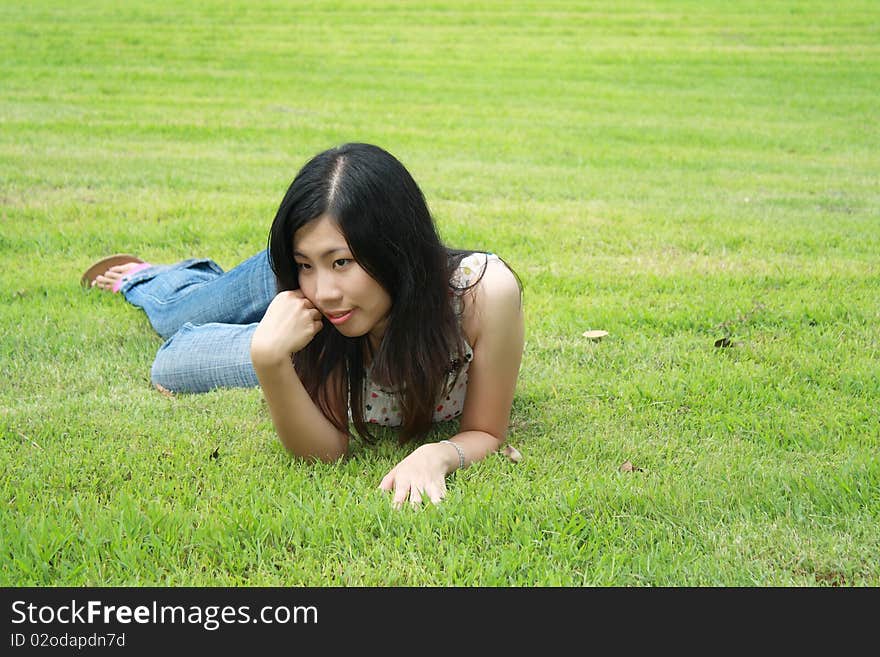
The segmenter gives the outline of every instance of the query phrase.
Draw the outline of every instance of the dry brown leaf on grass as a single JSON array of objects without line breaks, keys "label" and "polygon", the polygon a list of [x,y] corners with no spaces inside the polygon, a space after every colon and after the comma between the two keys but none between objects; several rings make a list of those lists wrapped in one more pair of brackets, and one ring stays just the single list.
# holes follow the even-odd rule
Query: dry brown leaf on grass
[{"label": "dry brown leaf on grass", "polygon": [[512,462],[517,463],[522,460],[522,456],[520,452],[514,447],[510,445],[506,445],[501,451],[501,453],[509,458]]},{"label": "dry brown leaf on grass", "polygon": [[634,466],[628,459],[627,461],[623,462],[619,467],[619,472],[643,472],[642,468],[638,468]]},{"label": "dry brown leaf on grass", "polygon": [[582,333],[582,336],[594,341],[598,341],[610,334],[606,331],[602,330],[589,330]]}]

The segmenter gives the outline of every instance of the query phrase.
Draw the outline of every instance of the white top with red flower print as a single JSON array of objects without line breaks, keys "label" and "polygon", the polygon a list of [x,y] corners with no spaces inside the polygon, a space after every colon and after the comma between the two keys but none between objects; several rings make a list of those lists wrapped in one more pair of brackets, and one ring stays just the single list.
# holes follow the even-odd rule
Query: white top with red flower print
[{"label": "white top with red flower print", "polygon": [[[396,427],[402,425],[402,417],[399,401],[394,392],[383,389],[371,381],[367,375],[364,384],[364,418],[366,422],[391,427]],[[450,374],[450,392],[437,400],[432,421],[439,422],[450,420],[461,414],[467,389],[468,369],[473,356],[473,350],[465,340],[465,361],[457,373]],[[475,253],[464,257],[453,275],[451,282],[453,290],[466,288],[474,283],[482,275],[489,260],[499,258],[495,254]],[[456,295],[455,300],[457,306],[460,298]]]}]

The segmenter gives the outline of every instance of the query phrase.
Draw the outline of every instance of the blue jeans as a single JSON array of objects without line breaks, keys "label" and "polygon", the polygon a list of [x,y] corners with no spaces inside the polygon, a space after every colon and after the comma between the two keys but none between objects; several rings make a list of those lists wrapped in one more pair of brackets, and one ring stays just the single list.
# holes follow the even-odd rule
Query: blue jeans
[{"label": "blue jeans", "polygon": [[262,251],[226,273],[215,263],[207,259],[190,259],[171,265],[154,266],[138,272],[123,284],[120,290],[128,302],[143,309],[154,328],[166,341],[160,348],[151,369],[151,381],[175,392],[206,392],[215,388],[234,387],[253,387],[259,385],[250,357],[250,344],[253,333],[277,291],[276,279],[269,265],[267,251]]}]

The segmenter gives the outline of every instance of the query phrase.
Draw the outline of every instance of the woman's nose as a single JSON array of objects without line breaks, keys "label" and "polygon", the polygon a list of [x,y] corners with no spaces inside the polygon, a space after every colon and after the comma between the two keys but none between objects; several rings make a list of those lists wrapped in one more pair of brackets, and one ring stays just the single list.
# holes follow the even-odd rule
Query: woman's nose
[{"label": "woman's nose", "polygon": [[320,305],[325,306],[330,302],[338,300],[341,296],[336,278],[331,272],[319,273],[316,279],[315,299]]}]

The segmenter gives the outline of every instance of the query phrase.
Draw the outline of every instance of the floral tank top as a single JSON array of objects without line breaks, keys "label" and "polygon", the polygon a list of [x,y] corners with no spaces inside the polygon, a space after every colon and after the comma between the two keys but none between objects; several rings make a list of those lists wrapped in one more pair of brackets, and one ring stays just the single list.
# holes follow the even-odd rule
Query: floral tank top
[{"label": "floral tank top", "polygon": [[[396,394],[392,391],[383,389],[370,379],[370,372],[367,368],[364,384],[364,418],[366,422],[391,427],[396,427],[402,424],[402,415]],[[452,419],[461,415],[467,388],[468,373],[469,365],[473,357],[473,350],[466,340],[464,346],[465,362],[457,373],[450,374],[448,385],[449,393],[436,400],[433,417],[434,423]],[[481,276],[490,260],[499,260],[497,255],[483,253],[475,253],[464,257],[450,280],[453,289],[465,288],[473,284]],[[460,294],[455,294],[453,300],[457,313],[460,309]]]}]

